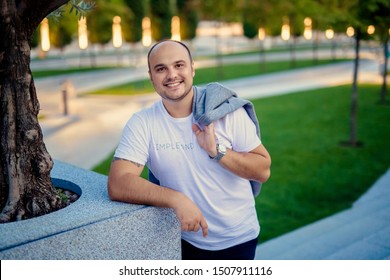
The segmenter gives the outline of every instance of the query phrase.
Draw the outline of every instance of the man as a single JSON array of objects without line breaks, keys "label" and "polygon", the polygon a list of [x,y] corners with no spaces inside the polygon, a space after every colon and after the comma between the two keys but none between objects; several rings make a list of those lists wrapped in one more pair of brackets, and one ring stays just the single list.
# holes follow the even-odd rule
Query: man
[{"label": "man", "polygon": [[[250,181],[264,183],[270,176],[271,157],[260,140],[256,125],[248,115],[244,108],[238,108],[206,125],[199,124],[194,118],[195,102],[200,89],[193,86],[194,65],[190,51],[183,43],[170,40],[158,43],[151,48],[148,55],[149,75],[155,89],[162,98],[150,107],[134,114],[125,126],[121,141],[115,153],[108,179],[108,189],[111,200],[173,208],[181,224],[182,234],[182,259],[253,259],[260,229],[255,208],[255,204]],[[158,180],[159,185],[139,177],[145,164]],[[209,92],[210,100],[214,100],[213,92]]]}]

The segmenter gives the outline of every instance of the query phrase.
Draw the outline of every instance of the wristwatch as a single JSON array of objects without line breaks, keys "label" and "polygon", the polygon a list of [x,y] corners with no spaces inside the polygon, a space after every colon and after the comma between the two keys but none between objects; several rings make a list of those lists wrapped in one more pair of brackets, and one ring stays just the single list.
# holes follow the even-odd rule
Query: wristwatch
[{"label": "wristwatch", "polygon": [[208,156],[212,159],[216,161],[218,161],[224,156],[225,156],[227,151],[225,146],[223,145],[218,144],[216,145],[217,151],[217,155],[214,157]]}]

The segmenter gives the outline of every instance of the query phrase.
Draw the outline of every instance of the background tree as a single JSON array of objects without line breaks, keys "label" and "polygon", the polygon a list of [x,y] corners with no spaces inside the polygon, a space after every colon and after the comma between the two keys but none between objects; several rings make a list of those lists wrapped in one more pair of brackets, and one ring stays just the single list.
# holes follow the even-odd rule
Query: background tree
[{"label": "background tree", "polygon": [[[280,24],[279,20],[275,22],[275,11],[274,2],[270,0],[266,1],[246,0],[243,5],[242,10],[242,16],[243,28],[244,36],[251,39],[257,37],[260,28],[264,28],[265,35],[269,35],[272,34],[271,30],[276,24],[278,30],[276,34],[279,35],[280,29]],[[260,42],[260,69],[261,71],[265,70],[265,66],[266,56],[264,49],[263,42]],[[279,16],[276,17],[279,18]]]},{"label": "background tree", "polygon": [[277,10],[281,12],[284,17],[283,23],[288,23],[290,27],[290,42],[289,44],[291,56],[291,64],[294,68],[296,61],[295,52],[296,48],[296,44],[297,38],[303,35],[304,27],[304,20],[310,13],[310,6],[313,1],[307,0],[288,1],[278,0]]},{"label": "background tree", "polygon": [[[319,32],[324,32],[330,28],[333,30],[335,29],[333,25],[336,24],[332,18],[334,14],[333,7],[337,5],[337,0],[322,0],[320,1],[312,1],[308,9],[309,11],[308,17],[309,16],[312,18],[313,22],[312,28],[315,33],[315,37],[313,43],[313,50],[316,51],[318,47],[318,38]],[[333,39],[331,43],[331,47],[332,55],[333,59],[335,59],[335,51],[337,40]],[[343,24],[338,31],[345,34],[345,27]],[[317,59],[316,53],[314,58]]]},{"label": "background tree", "polygon": [[124,38],[127,42],[135,43],[141,41],[142,37],[142,21],[146,14],[146,9],[148,0],[140,0],[136,1],[132,0],[124,0],[125,5],[127,5],[132,12],[133,16],[131,17],[126,17],[121,21],[123,22]]},{"label": "background tree", "polygon": [[151,20],[152,36],[154,40],[159,41],[163,39],[167,39],[171,38],[171,22],[173,14],[173,10],[175,6],[174,0],[150,0]]},{"label": "background tree", "polygon": [[213,20],[225,22],[237,22],[241,21],[241,14],[236,11],[241,11],[244,1],[242,0],[222,0],[218,1],[210,0],[204,0],[199,4],[199,8],[201,13],[201,18],[204,20]]},{"label": "background tree", "polygon": [[72,14],[68,13],[63,13],[61,19],[54,17],[49,17],[49,26],[50,42],[54,47],[58,48],[63,52],[64,48],[72,42],[76,33],[77,35],[77,17],[73,12]]},{"label": "background tree", "polygon": [[360,50],[361,40],[367,38],[367,26],[364,22],[367,12],[365,4],[366,5],[376,0],[355,0],[347,1],[340,0],[332,2],[332,10],[333,14],[331,18],[335,23],[336,26],[345,26],[343,27],[351,26],[354,30],[355,54],[353,72],[350,117],[350,127],[349,140],[342,143],[353,147],[357,147],[361,145],[357,137],[357,119],[358,97],[358,75],[360,56]]},{"label": "background tree", "polygon": [[335,37],[332,41],[333,46],[332,47],[334,52],[337,46],[338,38],[343,35],[346,31],[348,26],[350,26],[351,22],[349,22],[350,14],[349,16],[350,11],[349,10],[352,3],[347,1],[341,0],[321,0],[320,11],[325,18],[323,24],[326,25],[324,28],[330,28],[334,31]]},{"label": "background tree", "polygon": [[96,60],[97,46],[103,49],[112,39],[112,30],[113,18],[120,15],[121,19],[125,18],[131,18],[132,16],[131,10],[124,4],[122,0],[94,0],[96,4],[95,8],[91,12],[87,17],[88,40],[95,46],[95,52],[90,52],[90,63],[92,67],[96,67]]},{"label": "background tree", "polygon": [[375,25],[375,30],[374,37],[382,44],[383,52],[383,69],[381,69],[382,77],[383,77],[382,82],[380,103],[384,105],[386,104],[387,83],[386,79],[388,68],[387,69],[389,55],[389,51],[388,46],[389,42],[390,14],[390,1],[386,0],[371,0],[369,1],[363,1],[362,5],[365,5],[361,8],[365,10],[363,21],[364,21],[366,25]]},{"label": "background tree", "polygon": [[190,40],[194,39],[196,35],[196,31],[198,24],[199,20],[198,19],[198,14],[196,10],[196,1],[194,0],[177,0],[177,5],[178,15],[180,18],[180,31],[181,39],[184,40]]},{"label": "background tree", "polygon": [[124,5],[122,0],[95,0],[96,6],[87,17],[87,25],[89,33],[89,39],[92,44],[98,44],[103,46],[109,42],[112,38],[112,29],[113,19],[115,16],[119,16],[122,18],[131,18],[132,14],[129,8],[125,5]]},{"label": "background tree", "polygon": [[215,27],[216,31],[215,36],[215,42],[216,56],[218,67],[216,67],[216,74],[219,79],[223,78],[223,62],[221,54],[221,39],[219,34],[219,30],[225,23],[234,22],[241,22],[241,14],[237,12],[241,10],[243,0],[223,0],[217,1],[209,0],[205,0],[200,3],[201,18],[205,20],[213,20],[215,23]]},{"label": "background tree", "polygon": [[242,15],[243,35],[248,38],[252,39],[256,37],[258,33],[258,28],[261,26],[265,26],[260,24],[260,19],[262,18],[260,4],[268,1],[261,2],[253,0],[247,0],[243,3],[242,10]]},{"label": "background tree", "polygon": [[331,15],[327,13],[325,5],[320,1],[310,1],[302,0],[304,1],[300,4],[304,6],[304,18],[311,18],[311,25],[310,27],[312,31],[312,38],[309,40],[312,40],[313,62],[318,63],[318,50],[320,37],[320,33],[324,32],[329,27],[327,18]]},{"label": "background tree", "polygon": [[[24,219],[45,214],[64,207],[63,203],[52,185],[50,175],[53,164],[52,158],[47,151],[44,142],[41,128],[38,122],[39,104],[30,67],[30,56],[31,44],[34,32],[44,18],[50,13],[68,2],[68,0],[42,0],[38,1],[20,0],[0,0],[0,33],[2,37],[0,41],[0,157],[0,205],[2,210],[0,214],[0,222],[6,222]],[[82,11],[91,7],[84,2],[80,4],[73,0],[71,5],[76,6],[77,11]]]}]

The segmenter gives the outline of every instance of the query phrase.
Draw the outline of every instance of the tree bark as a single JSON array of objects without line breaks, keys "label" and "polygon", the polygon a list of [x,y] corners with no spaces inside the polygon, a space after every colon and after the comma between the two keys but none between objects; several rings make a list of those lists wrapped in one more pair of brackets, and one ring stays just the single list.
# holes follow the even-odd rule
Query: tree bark
[{"label": "tree bark", "polygon": [[355,38],[355,55],[353,75],[352,92],[351,100],[350,123],[350,145],[354,147],[358,146],[357,137],[357,120],[358,86],[358,76],[360,49],[360,31],[357,27]]},{"label": "tree bark", "polygon": [[0,0],[0,33],[2,37],[0,44],[0,138],[0,206],[2,210],[0,214],[0,223],[25,219],[45,214],[59,209],[63,207],[62,203],[51,183],[50,172],[53,166],[53,162],[45,147],[42,131],[38,122],[39,104],[30,67],[30,42],[33,33],[43,18],[49,13],[68,1],[63,0],[59,1]]},{"label": "tree bark", "polygon": [[381,104],[386,105],[386,101],[387,83],[387,76],[388,66],[387,68],[388,62],[389,52],[388,48],[389,36],[387,36],[385,42],[384,41],[383,46],[384,62],[383,71],[382,76],[383,74],[383,80],[381,90]]}]

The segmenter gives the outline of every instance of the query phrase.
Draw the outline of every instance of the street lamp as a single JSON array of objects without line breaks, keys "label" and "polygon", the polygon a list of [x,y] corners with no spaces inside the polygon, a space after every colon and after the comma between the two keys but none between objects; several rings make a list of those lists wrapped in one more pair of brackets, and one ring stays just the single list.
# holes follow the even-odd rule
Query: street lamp
[{"label": "street lamp", "polygon": [[353,27],[351,26],[349,26],[346,31],[347,36],[349,37],[353,37],[355,35],[355,31]]},{"label": "street lamp", "polygon": [[173,16],[171,20],[171,38],[172,40],[181,41],[180,28],[180,18],[177,16]]},{"label": "street lamp", "polygon": [[332,39],[334,38],[334,30],[332,28],[328,28],[325,32],[325,37],[329,40],[332,40],[332,41],[331,48],[332,56],[334,60],[336,58],[335,53],[335,40],[333,40]]},{"label": "street lamp", "polygon": [[41,23],[40,29],[41,41],[41,47],[42,51],[46,52],[49,51],[50,47],[49,27],[48,19],[46,18],[44,18]]},{"label": "street lamp", "polygon": [[311,18],[307,17],[304,20],[304,33],[303,35],[306,40],[310,40],[312,37],[312,22]]},{"label": "street lamp", "polygon": [[143,46],[147,47],[151,45],[152,44],[151,27],[151,21],[149,17],[144,17],[142,21],[142,42]]},{"label": "street lamp", "polygon": [[118,15],[113,18],[112,31],[113,36],[112,41],[113,45],[116,50],[117,54],[117,64],[120,65],[121,58],[121,54],[119,53],[119,49],[122,45],[122,34],[121,23],[121,19]]},{"label": "street lamp", "polygon": [[375,27],[373,25],[369,25],[367,29],[367,33],[370,35],[373,35],[375,32]]},{"label": "street lamp", "polygon": [[112,31],[113,35],[112,43],[115,48],[120,48],[122,45],[122,34],[121,23],[121,19],[119,16],[115,16],[113,19]]},{"label": "street lamp", "polygon": [[264,46],[264,41],[266,36],[265,29],[261,27],[259,27],[258,30],[258,38],[260,42],[260,70],[264,70],[265,63]]},{"label": "street lamp", "polygon": [[81,17],[78,21],[78,41],[79,47],[82,51],[83,50],[87,49],[88,45],[88,40],[87,27],[87,23],[85,15],[84,17]]},{"label": "street lamp", "polygon": [[287,45],[289,49],[291,60],[291,65],[294,66],[295,64],[295,54],[293,48],[293,44],[289,43],[290,35],[291,34],[290,29],[289,19],[288,17],[284,17],[283,20],[283,24],[281,30],[281,37],[283,41],[287,42]]},{"label": "street lamp", "polygon": [[261,27],[259,27],[258,32],[258,39],[262,42],[264,41],[266,36],[265,29]]},{"label": "street lamp", "polygon": [[287,23],[286,23],[282,25],[281,34],[281,36],[282,40],[287,41],[290,39],[290,25]]},{"label": "street lamp", "polygon": [[334,38],[334,30],[332,28],[328,28],[325,32],[325,37],[330,40]]}]

